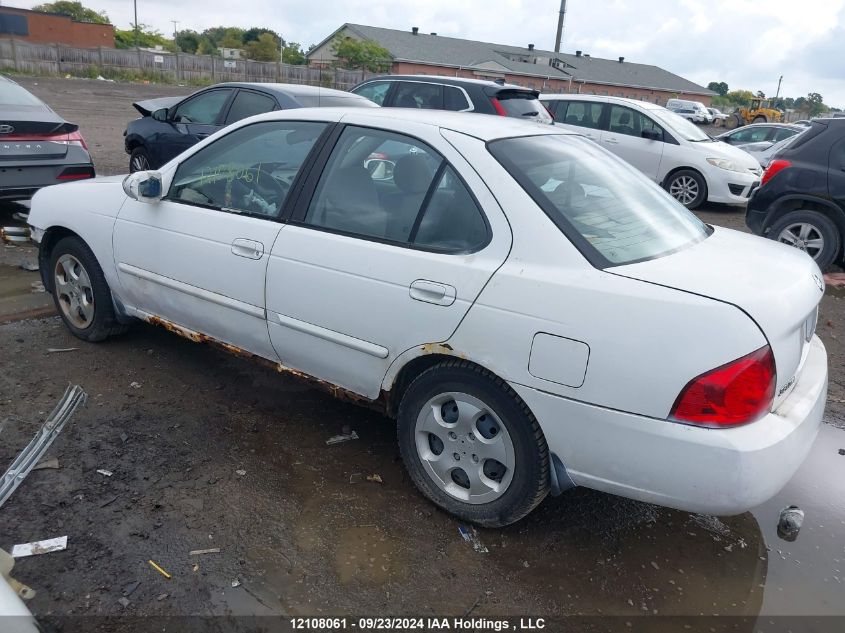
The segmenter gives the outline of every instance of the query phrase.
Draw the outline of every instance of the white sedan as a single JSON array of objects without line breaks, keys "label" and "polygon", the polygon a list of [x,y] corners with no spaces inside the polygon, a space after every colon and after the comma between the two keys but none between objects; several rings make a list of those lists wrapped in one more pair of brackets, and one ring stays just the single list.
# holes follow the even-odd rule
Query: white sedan
[{"label": "white sedan", "polygon": [[808,453],[821,423],[827,387],[826,351],[814,332],[823,287],[819,270],[807,254],[771,241],[704,224],[638,171],[578,134],[515,120],[430,111],[299,109],[248,118],[215,134],[157,170],[48,188],[36,194],[29,218],[40,252],[42,276],[69,331],[86,341],[100,341],[138,320],[161,325],[190,339],[270,361],[279,371],[313,379],[335,394],[380,406],[397,421],[399,446],[410,476],[425,496],[459,518],[489,527],[520,520],[547,496],[577,485],[690,511],[721,514],[740,513],[770,498],[788,481]]}]

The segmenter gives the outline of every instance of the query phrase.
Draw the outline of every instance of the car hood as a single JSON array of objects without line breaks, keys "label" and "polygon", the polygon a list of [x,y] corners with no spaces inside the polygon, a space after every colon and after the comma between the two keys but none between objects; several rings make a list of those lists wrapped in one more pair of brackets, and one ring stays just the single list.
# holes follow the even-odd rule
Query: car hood
[{"label": "car hood", "polygon": [[175,97],[164,97],[135,102],[132,104],[138,112],[144,116],[148,116],[153,112],[162,108],[168,108],[183,100],[186,96],[179,96]]},{"label": "car hood", "polygon": [[808,348],[804,330],[805,322],[815,314],[824,291],[823,275],[811,257],[795,248],[764,238],[717,227],[708,238],[693,246],[667,256],[647,261],[608,269],[616,274],[714,299],[736,306],[754,320],[771,345],[776,360],[777,384],[775,406],[785,397],[796,381]]}]

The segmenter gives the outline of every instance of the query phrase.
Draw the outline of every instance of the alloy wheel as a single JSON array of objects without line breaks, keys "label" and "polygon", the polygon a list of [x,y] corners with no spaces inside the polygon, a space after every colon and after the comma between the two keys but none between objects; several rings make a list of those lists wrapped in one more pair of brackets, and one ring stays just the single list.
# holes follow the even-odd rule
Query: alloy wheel
[{"label": "alloy wheel", "polygon": [[422,408],[415,423],[415,438],[417,451],[426,472],[433,483],[455,499],[472,504],[490,503],[502,496],[512,481],[515,464],[515,454],[513,442],[505,426],[494,412],[479,399],[464,393],[444,393],[431,398]]},{"label": "alloy wheel", "polygon": [[95,314],[93,289],[89,275],[78,259],[69,254],[64,254],[57,260],[54,275],[55,290],[59,305],[65,317],[77,328],[84,329],[92,324]]},{"label": "alloy wheel", "polygon": [[680,176],[671,182],[669,190],[670,194],[677,200],[686,206],[694,202],[697,198],[699,194],[699,186],[696,180],[690,176]]},{"label": "alloy wheel", "polygon": [[778,237],[779,242],[791,245],[807,253],[816,260],[819,255],[824,249],[825,244],[823,235],[818,228],[811,224],[802,222],[789,225],[782,230]]},{"label": "alloy wheel", "polygon": [[130,167],[132,172],[141,171],[145,171],[149,169],[149,162],[145,154],[137,153],[132,158]]}]

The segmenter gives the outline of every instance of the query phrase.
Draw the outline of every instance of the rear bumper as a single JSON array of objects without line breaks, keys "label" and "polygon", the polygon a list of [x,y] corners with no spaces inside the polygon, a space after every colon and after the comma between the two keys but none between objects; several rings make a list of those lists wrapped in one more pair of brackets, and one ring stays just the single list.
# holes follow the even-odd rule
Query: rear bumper
[{"label": "rear bumper", "polygon": [[821,424],[827,393],[827,354],[820,340],[814,337],[800,378],[793,390],[777,409],[757,422],[733,429],[706,429],[609,410],[569,400],[519,385],[512,385],[536,415],[545,434],[550,450],[560,457],[575,484],[626,497],[692,512],[722,515],[742,513],[772,498],[792,477],[809,452]]},{"label": "rear bumper", "polygon": [[80,179],[76,175],[85,175],[85,178],[93,178],[95,174],[93,163],[65,163],[50,165],[39,164],[35,165],[20,164],[16,165],[0,165],[0,200],[24,200],[29,199],[40,189],[44,187]]}]

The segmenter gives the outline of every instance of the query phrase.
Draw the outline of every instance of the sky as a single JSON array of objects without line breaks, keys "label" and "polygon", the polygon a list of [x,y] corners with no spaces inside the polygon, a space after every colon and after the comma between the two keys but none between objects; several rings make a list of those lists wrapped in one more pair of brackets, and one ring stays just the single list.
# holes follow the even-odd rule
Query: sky
[{"label": "sky", "polygon": [[[562,51],[581,50],[595,57],[617,58],[624,55],[628,61],[655,64],[705,86],[711,81],[726,81],[731,89],[762,90],[768,96],[775,96],[779,77],[783,76],[781,95],[796,97],[818,91],[828,105],[845,109],[845,0],[635,0],[568,0]],[[199,31],[212,26],[267,27],[280,33],[286,39],[307,46],[321,41],[346,21],[404,30],[417,25],[422,32],[514,45],[535,44],[537,48],[553,49],[560,0],[322,0],[318,2],[274,0],[240,0],[236,3],[207,0],[138,0],[138,21],[168,34],[173,32],[172,20],[179,20],[178,29],[190,28]],[[128,28],[134,17],[132,0],[82,0],[86,7],[105,11],[118,28]],[[0,4],[28,8],[39,3],[25,0],[0,0]]]}]

